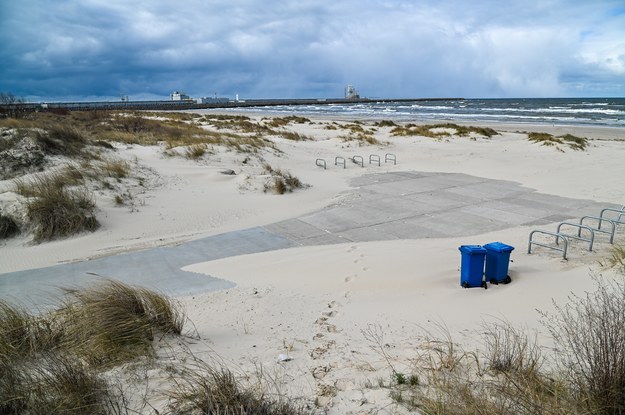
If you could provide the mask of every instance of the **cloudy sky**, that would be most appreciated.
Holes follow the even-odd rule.
[[[346,83],[355,85],[363,97],[455,97],[480,98],[531,97],[625,97],[625,0],[204,0],[0,0],[0,89],[33,100],[118,99],[121,93],[133,99],[165,99],[173,90],[182,90],[195,97],[217,95],[229,97],[266,98],[341,97]]]

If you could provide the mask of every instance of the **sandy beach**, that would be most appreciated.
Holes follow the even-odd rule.
[[[537,311],[552,312],[554,302],[563,303],[571,293],[581,294],[594,288],[593,274],[611,274],[598,263],[611,253],[606,235],[598,235],[591,253],[580,240],[571,243],[566,261],[559,252],[539,248],[527,255],[528,233],[534,229],[554,231],[559,219],[551,223],[525,224],[449,237],[397,237],[365,242],[346,239],[341,243],[294,246],[290,248],[188,264],[184,270],[233,282],[234,288],[179,297],[200,339],[188,343],[189,351],[203,359],[222,362],[237,374],[257,374],[260,368],[279,393],[308,400],[327,414],[410,413],[389,396],[388,389],[370,385],[398,370],[409,374],[411,362],[424,339],[444,327],[456,342],[471,350],[481,347],[479,333],[485,323],[503,321],[535,331],[543,343],[550,343]],[[143,187],[127,182],[128,202],[120,206],[107,193],[94,190],[101,227],[95,232],[35,245],[27,234],[0,242],[0,274],[42,268],[166,246],[182,245],[192,240],[296,219],[353,201],[358,189],[358,179],[368,175],[407,172],[460,174],[474,178],[513,182],[518,187],[542,194],[612,206],[625,206],[623,181],[625,150],[624,131],[615,128],[490,124],[499,134],[489,138],[475,133],[442,137],[398,136],[391,134],[393,127],[376,125],[376,120],[314,119],[304,122],[292,122],[279,128],[309,139],[296,141],[272,135],[264,137],[275,145],[250,154],[215,146],[196,160],[173,156],[161,147],[113,142],[116,156],[128,162],[145,180]],[[469,289],[460,288],[460,245],[492,243],[496,240],[514,246],[510,266],[511,284]],[[269,178],[265,164],[296,177],[307,186],[281,196],[263,191]],[[579,152],[565,145],[545,146],[528,140],[528,130],[589,138],[587,147]],[[12,190],[12,180],[0,181],[0,203],[9,212],[19,198]],[[373,144],[349,137],[352,125],[358,125],[377,141]],[[625,244],[625,227],[619,227],[614,241]],[[381,155],[380,165],[368,162],[371,155]],[[252,121],[263,124],[263,115],[253,115]],[[396,157],[397,164],[384,160],[386,154]],[[363,157],[362,167],[351,160],[355,156]],[[336,157],[342,157],[346,165],[335,164]]]

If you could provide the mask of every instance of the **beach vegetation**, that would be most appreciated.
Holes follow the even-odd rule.
[[[273,128],[277,128],[284,127],[292,123],[299,124],[303,124],[312,122],[308,118],[304,117],[296,116],[289,116],[285,117],[278,117],[267,119],[262,120],[268,120],[267,125]]]
[[[204,143],[201,143],[197,144],[193,144],[189,146],[185,149],[184,156],[189,159],[194,160],[196,160],[200,158],[205,154],[206,154],[207,149],[207,145]]]
[[[625,413],[625,304],[625,280],[596,277],[596,290],[581,296],[571,295],[565,305],[554,303],[554,312],[540,312],[542,323],[551,336],[555,347],[547,349],[538,342],[536,334],[513,326],[504,320],[485,324],[480,332],[482,347],[475,350],[466,350],[454,342],[448,330],[442,325],[435,325],[437,331],[424,330],[425,334],[417,346],[417,356],[411,360],[410,371],[416,379],[413,383],[402,373],[395,370],[396,362],[381,345],[382,334],[365,337],[388,363],[393,376],[389,385],[391,398],[400,405],[429,414],[484,414],[489,415],[518,414],[587,414],[612,415]]]
[[[361,145],[369,144],[370,145],[380,145],[381,143],[373,134],[365,133],[351,133],[341,137],[344,142],[349,142],[353,141],[358,143]]]
[[[597,288],[594,292],[579,296],[571,295],[568,302],[563,305],[555,304],[555,313],[542,313],[545,324],[554,340],[556,347],[557,365],[563,379],[567,380],[572,394],[591,413],[608,415],[625,413],[625,281],[620,279],[595,278]]]
[[[297,133],[299,132],[289,131],[279,131],[279,136],[285,139],[293,141],[308,141],[312,140],[312,138],[303,134]]]
[[[226,368],[214,368],[202,363],[198,368],[184,373],[177,382],[173,390],[168,393],[171,402],[169,408],[175,414],[222,414],[243,415],[247,414],[270,415],[298,415],[313,414],[303,405],[298,405],[295,400],[279,395],[271,396],[262,392],[261,388],[244,387],[243,382],[235,377],[231,371]]]
[[[560,136],[555,136],[551,134],[542,132],[529,132],[528,137],[529,141],[547,146],[552,146],[561,151],[562,151],[562,146],[567,146],[574,150],[585,150],[587,146],[588,142],[587,138],[579,137],[568,134]]]
[[[391,131],[392,136],[420,136],[434,138],[450,137],[453,135],[463,137],[469,136],[472,132],[477,135],[489,138],[499,134],[494,129],[486,127],[480,127],[459,125],[451,123],[447,123],[427,125],[418,125],[410,123],[409,124],[396,126]]]
[[[10,238],[19,234],[20,232],[20,228],[17,222],[11,217],[0,213],[0,239],[5,239]]]
[[[263,167],[265,174],[269,176],[269,177],[264,186],[264,192],[267,193],[283,194],[292,192],[297,189],[308,187],[309,186],[303,183],[289,172],[273,168],[270,164],[265,164]]]
[[[621,244],[612,244],[610,255],[599,263],[606,268],[616,268],[625,274],[625,246]]]
[[[47,154],[55,155],[74,156],[79,155],[83,150],[87,144],[87,139],[82,131],[70,125],[64,124],[53,124],[46,126],[45,130],[39,130],[35,136],[36,142],[43,150]]]
[[[74,169],[69,169],[70,174],[62,173],[47,175],[37,175],[31,181],[16,180],[16,192],[28,198],[26,202],[26,211],[30,226],[34,228],[33,233],[35,242],[39,242],[67,236],[86,231],[94,231],[100,226],[95,216],[95,202],[92,195],[84,185],[68,187],[71,183],[67,178],[73,178],[73,172],[79,172]]]
[[[4,301],[0,302],[0,413],[7,414],[35,413],[96,414],[127,413],[126,401],[117,391],[113,392],[104,374],[111,366],[126,363],[143,356],[150,357],[154,352],[153,341],[166,335],[180,335],[185,321],[184,313],[173,300],[149,290],[107,280],[91,288],[67,290],[68,298],[57,308],[44,313],[33,314]]]
[[[378,127],[396,127],[397,125],[394,121],[390,120],[382,120],[380,121],[375,123],[374,125]]]

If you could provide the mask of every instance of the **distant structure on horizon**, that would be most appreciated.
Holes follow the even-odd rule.
[[[360,97],[356,89],[353,85],[347,85],[345,88],[345,99],[359,99]]]
[[[189,95],[188,95],[183,92],[179,91],[175,91],[170,94],[171,101],[178,101],[189,100],[191,99]]]

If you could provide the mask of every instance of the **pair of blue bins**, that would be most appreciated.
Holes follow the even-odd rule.
[[[506,284],[511,281],[508,273],[510,254],[515,248],[500,242],[493,242],[483,246],[479,245],[463,245],[459,247],[461,254],[461,286],[465,288],[476,287],[486,287],[487,282],[497,284],[502,283]]]

